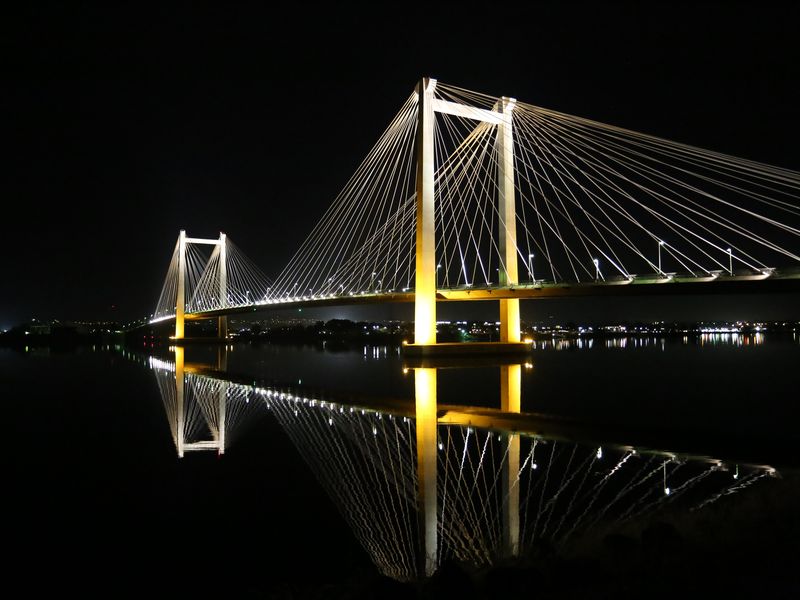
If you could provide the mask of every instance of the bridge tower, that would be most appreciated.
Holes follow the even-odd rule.
[[[180,230],[178,246],[178,261],[177,284],[177,291],[175,313],[175,334],[174,339],[179,340],[184,339],[185,323],[185,289],[186,267],[186,234],[185,230]]]
[[[496,106],[502,115],[502,121],[497,125],[498,169],[497,176],[500,223],[499,242],[500,259],[504,268],[499,270],[499,285],[511,287],[518,283],[518,259],[516,237],[516,213],[513,123],[512,116],[515,100],[503,97]],[[501,342],[520,343],[520,321],[519,298],[500,299],[500,334]]]
[[[178,340],[184,340],[185,335],[186,285],[187,259],[187,250],[188,244],[202,244],[215,246],[214,253],[218,253],[219,267],[219,285],[218,289],[221,307],[225,308],[228,304],[227,265],[227,241],[226,234],[221,232],[218,239],[207,239],[187,237],[185,230],[181,230],[179,235],[178,246],[177,275],[177,287],[175,310],[175,333],[173,339]],[[227,339],[228,325],[226,316],[219,316],[218,321],[218,334],[221,339]],[[210,260],[214,259],[213,253]]]
[[[417,167],[416,178],[416,261],[415,288],[415,345],[436,344],[436,277],[434,200],[435,196],[434,163],[434,92],[437,80],[424,78],[419,82],[417,91],[419,100],[416,152]]]
[[[516,212],[513,113],[516,99],[503,97],[495,104],[492,111],[435,98],[436,79],[424,78],[418,83],[418,119],[416,147],[416,218],[415,335],[412,352],[426,354],[434,350],[436,343],[436,264],[434,150],[434,123],[436,111],[496,125],[497,131],[498,164],[497,179],[500,221],[499,244],[501,265],[499,285],[511,287],[518,283],[518,262],[516,238]],[[520,344],[520,322],[519,299],[500,299],[500,327],[502,351],[527,349]]]
[[[228,306],[227,288],[227,242],[225,233],[220,232],[218,244],[219,258],[219,288],[220,304],[223,309]],[[223,340],[227,339],[228,329],[228,325],[227,316],[220,316],[218,319],[218,337]]]

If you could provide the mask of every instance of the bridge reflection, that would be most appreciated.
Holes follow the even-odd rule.
[[[522,411],[521,374],[526,364],[500,364],[499,409],[443,405],[437,402],[437,370],[468,367],[452,362],[406,364],[415,374],[415,398],[404,402],[375,398],[358,404],[310,394],[297,387],[269,386],[227,373],[225,347],[220,348],[215,365],[186,363],[183,348],[177,346],[171,359],[148,358],[156,376],[178,456],[202,450],[224,453],[252,416],[270,412],[290,438],[381,573],[404,582],[432,575],[443,562],[452,560],[479,567],[546,549],[567,550],[588,536],[601,535],[663,509],[697,510],[776,473],[772,466],[729,462],[704,456],[650,449],[623,443],[619,432],[604,432]]]

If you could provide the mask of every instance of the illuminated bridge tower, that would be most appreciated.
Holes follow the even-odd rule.
[[[190,244],[207,245],[216,246],[209,261],[216,261],[218,277],[219,308],[225,309],[228,305],[227,264],[227,235],[221,232],[217,240],[187,237],[185,230],[180,230],[177,251],[178,255],[177,270],[177,287],[175,311],[175,329],[174,340],[182,340],[185,336],[186,286],[187,274],[187,249]],[[227,316],[218,316],[218,337],[226,340],[228,331]]]
[[[418,84],[417,92],[419,100],[416,148],[416,240],[415,329],[414,343],[406,346],[407,353],[422,355],[468,351],[489,352],[528,351],[529,345],[520,342],[520,322],[519,299],[500,299],[500,342],[492,344],[436,344],[436,304],[437,296],[435,214],[434,142],[434,121],[436,112],[453,115],[496,125],[498,156],[497,183],[500,220],[499,243],[501,265],[499,285],[508,287],[518,284],[518,266],[516,234],[514,139],[513,130],[513,112],[516,99],[503,97],[497,102],[492,111],[435,98],[436,79],[424,78]]]

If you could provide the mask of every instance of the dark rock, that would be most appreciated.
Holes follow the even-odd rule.
[[[364,587],[351,597],[355,599],[360,600],[404,600],[410,598],[416,598],[417,594],[415,588],[410,584],[400,582],[385,576],[377,576]]]
[[[445,599],[450,598],[462,600],[479,599],[478,588],[468,573],[456,563],[449,561],[442,564],[433,576],[423,585],[423,598]]]
[[[674,527],[670,524],[663,522],[655,522],[643,530],[641,537],[643,551],[651,558],[659,558],[664,559],[674,557],[684,548],[684,540]]]
[[[537,569],[530,567],[500,566],[492,569],[485,575],[485,591],[489,597],[502,596],[509,594],[522,594],[529,593],[541,588],[542,580],[542,575]]]
[[[623,561],[628,562],[638,558],[640,547],[639,541],[631,537],[620,534],[609,534],[604,537],[602,541],[603,547],[609,552],[611,560],[616,563]]]

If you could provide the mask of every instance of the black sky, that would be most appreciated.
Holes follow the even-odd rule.
[[[1,18],[3,167],[0,173],[4,246],[0,328],[28,318],[136,318],[152,312],[179,228],[195,236],[215,236],[222,229],[269,275],[277,275],[423,74],[465,88],[500,95],[800,171],[800,45],[797,7],[763,2],[591,4],[517,2],[427,7],[427,3],[317,7],[297,2],[274,11],[266,3],[210,9],[183,2],[155,10],[133,2],[106,8],[81,3],[45,4]],[[635,303],[644,318],[671,318],[668,299]],[[740,305],[743,312],[781,313],[792,308],[785,298],[757,309],[752,298]],[[599,310],[596,306],[563,304],[564,311]],[[680,303],[688,316],[708,303]],[[733,317],[738,307],[734,298],[727,307]],[[546,312],[559,315],[559,306],[551,303]]]

